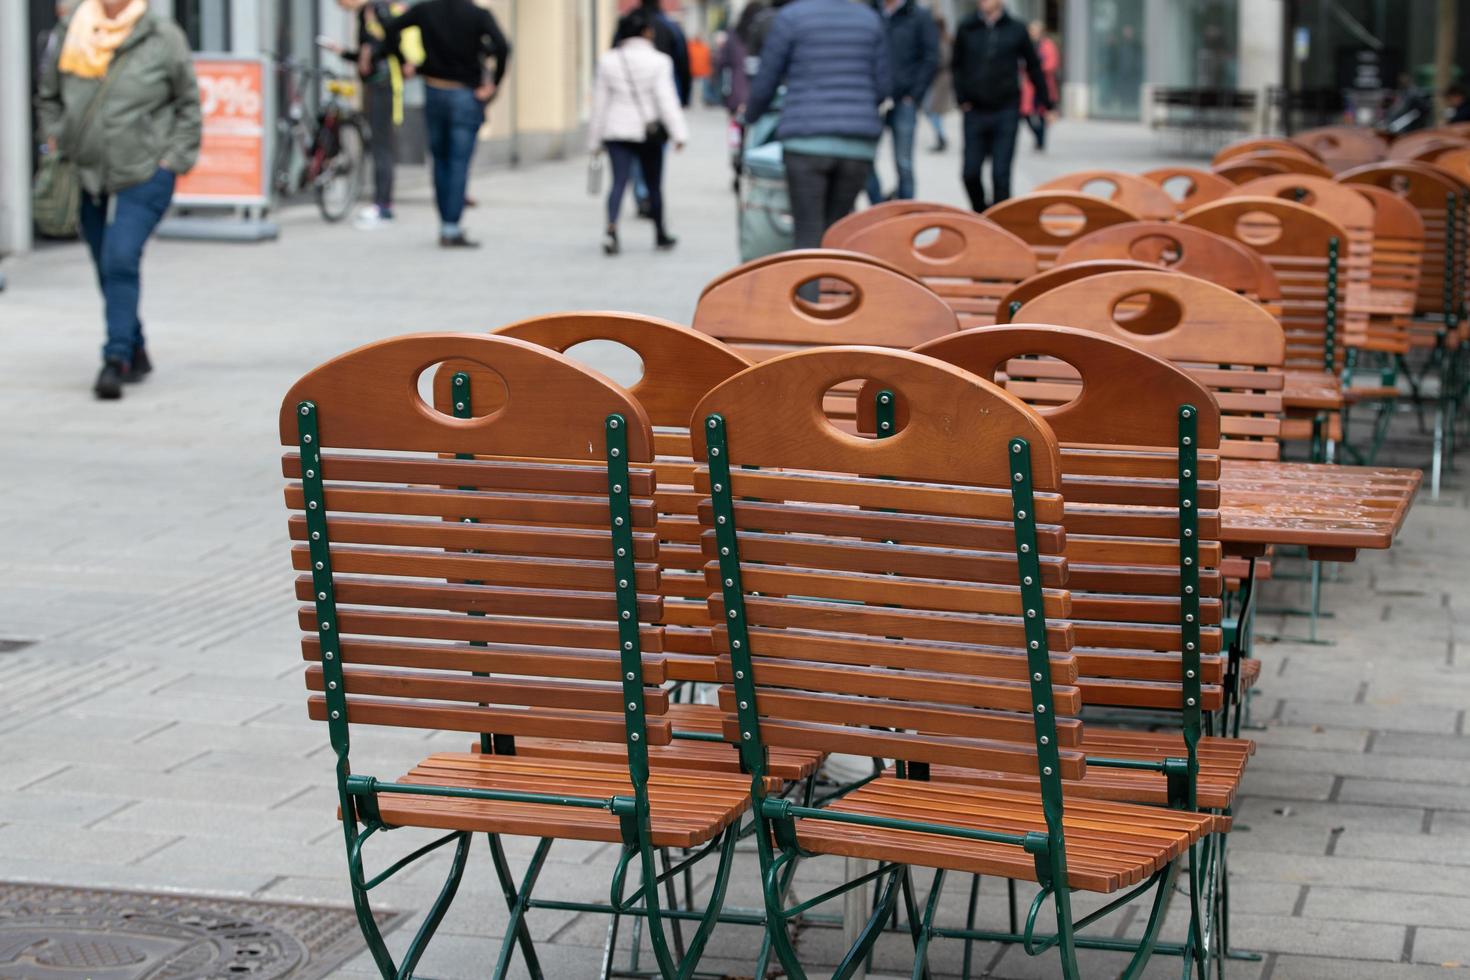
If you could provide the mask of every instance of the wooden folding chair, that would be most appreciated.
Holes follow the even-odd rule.
[[[1018,310],[1032,299],[1061,285],[1091,276],[1123,271],[1155,271],[1162,268],[1147,262],[1116,259],[1098,259],[1067,264],[1059,263],[1046,271],[1038,273],[1018,284],[1002,299],[997,315],[997,322],[1003,324],[1012,322],[1013,311]]]
[[[1181,274],[1158,271],[1132,271],[1095,276],[1058,287],[1031,300],[1012,316],[1016,323],[1055,323],[1086,330],[1122,341],[1180,366],[1214,393],[1222,415],[1221,455],[1227,458],[1279,459],[1285,339],[1281,325],[1258,305],[1214,283]],[[1120,304],[1131,299],[1154,310],[1152,317],[1119,320],[1117,313]]]
[[[925,976],[929,944],[936,937],[1022,941],[1030,953],[1059,947],[1062,977],[1077,978],[1078,930],[1142,894],[1152,893],[1152,911],[1143,933],[1125,975],[1136,977],[1151,955],[1178,860],[1219,824],[1211,815],[1064,797],[1062,781],[1085,776],[1072,630],[1047,624],[1068,611],[1058,446],[1046,423],[1012,396],[962,370],[921,355],[859,347],[793,353],[759,365],[716,388],[700,405],[694,452],[709,463],[696,476],[712,497],[702,511],[714,606],[723,622],[726,731],[741,747],[758,788],[767,746],[782,745],[861,752],[900,760],[900,767],[817,809],[763,796],[756,804],[760,866],[770,934],[789,977],[806,977],[785,929],[792,917],[872,880],[881,883],[875,911],[835,974],[846,977],[865,957],[903,894],[915,949],[914,977]],[[1023,929],[1011,934],[939,927],[935,921],[944,878],[950,870],[1040,883]],[[854,376],[893,396],[892,436],[866,440],[835,429],[820,411],[823,391]],[[801,854],[831,854],[876,860],[877,870],[789,908],[780,872]],[[927,778],[939,764],[1037,775],[1040,792],[938,783]],[[1073,889],[1123,894],[1080,920],[1070,910]],[[936,870],[923,911],[913,897],[912,867]],[[1055,902],[1056,932],[1038,937],[1037,920],[1046,897]]]
[[[1167,220],[1173,218],[1179,210],[1176,202],[1158,185],[1140,176],[1119,171],[1099,170],[1083,170],[1050,180],[1037,186],[1034,191],[1063,190],[1089,194],[1117,204],[1146,220]]]
[[[973,215],[971,210],[940,203],[918,200],[890,200],[852,213],[834,223],[823,235],[822,247],[829,249],[852,249],[850,242],[852,236],[873,225],[894,217],[917,213],[931,213]]]
[[[846,237],[846,247],[879,258],[912,275],[940,296],[951,308],[961,328],[996,323],[1001,298],[1016,284],[1037,272],[1037,259],[1028,245],[1018,237],[975,214],[924,211],[896,216],[870,225]],[[901,308],[895,306],[888,311],[891,317]]]
[[[1201,168],[1177,166],[1167,166],[1144,172],[1142,177],[1160,187],[1175,201],[1175,211],[1172,217],[1198,206],[1211,202],[1228,192],[1234,186],[1229,180]]]
[[[1096,231],[1069,244],[1057,258],[1057,268],[1083,262],[1129,259],[1206,279],[1260,303],[1276,316],[1280,315],[1280,286],[1270,265],[1260,254],[1232,239],[1198,228],[1174,222],[1139,221],[1115,225]]]
[[[1252,155],[1231,158],[1212,167],[1212,173],[1234,184],[1240,184],[1262,177],[1291,172],[1288,167],[1279,162]]]
[[[1180,368],[1121,341],[1069,328],[1027,324],[965,331],[917,349],[1003,386],[1042,413],[1061,444],[1069,577],[1079,676],[1084,705],[1162,710],[1181,719],[1172,731],[1123,730],[1087,723],[1082,746],[1090,764],[1084,780],[1063,782],[1068,796],[1229,812],[1254,744],[1224,736],[1239,686],[1242,648],[1231,642],[1231,658],[1220,656],[1222,620],[1218,499],[1220,416],[1212,393]],[[1179,944],[1168,951],[1208,960],[1219,953],[1215,898],[1223,880],[1223,840],[1205,849],[1191,876],[1200,900],[1193,905],[1195,950]],[[1036,788],[1031,776],[935,767],[932,778],[1010,787]],[[860,430],[874,431],[876,391],[861,394]],[[1188,775],[1167,776],[1170,760],[1184,760]],[[1180,429],[1186,411],[1196,420],[1192,433]]]
[[[1433,153],[1470,145],[1469,140],[1431,129],[1408,133],[1395,139],[1382,159],[1390,162],[1397,161],[1433,159]]]
[[[1241,140],[1226,146],[1217,151],[1211,161],[1212,168],[1240,158],[1264,153],[1271,154],[1286,154],[1312,160],[1318,159],[1310,149],[1289,139],[1274,137],[1260,137]]]
[[[384,978],[409,977],[457,893],[474,833],[486,833],[497,878],[512,915],[492,976],[504,977],[518,948],[532,977],[542,975],[526,920],[538,875],[553,843],[560,838],[618,843],[623,850],[612,878],[612,905],[557,903],[645,917],[661,975],[685,978],[693,972],[719,911],[734,851],[735,827],[749,803],[745,776],[650,768],[647,748],[671,743],[660,621],[653,434],[644,410],[618,386],[551,351],[518,340],[467,334],[421,334],[376,342],[329,361],[298,380],[284,399],[279,419],[294,568],[311,716],[328,724],[355,908],[370,951]],[[455,847],[448,878],[399,964],[394,963],[371,913],[369,891],[419,858],[450,843]],[[394,781],[354,771],[350,761],[350,725],[374,725],[480,733],[481,753],[435,753]],[[688,945],[671,950],[659,901],[655,850],[666,847],[697,848],[720,859],[710,900]],[[445,361],[476,365],[509,393],[497,409],[448,415],[425,403],[418,390],[422,375]],[[363,844],[376,834],[400,826],[448,831],[371,878],[364,872]],[[618,743],[626,756],[610,763],[518,757],[517,738]],[[522,881],[513,878],[501,841],[502,834],[540,838]],[[636,861],[643,884],[626,898],[626,872]]]
[[[1139,219],[1138,215],[1118,205],[1094,196],[1067,191],[1036,192],[995,204],[984,212],[984,217],[1025,241],[1036,255],[1040,272],[1050,268],[1063,248],[1072,241],[1103,227]]]
[[[1389,144],[1371,128],[1355,126],[1325,126],[1304,131],[1293,135],[1291,141],[1310,152],[1335,174],[1368,163],[1380,161],[1386,157]]]

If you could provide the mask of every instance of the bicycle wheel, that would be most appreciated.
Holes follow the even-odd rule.
[[[348,118],[341,118],[336,123],[335,138],[329,146],[333,151],[324,162],[320,173],[315,180],[316,197],[319,209],[326,220],[332,222],[339,221],[348,215],[359,199],[365,179],[365,139],[358,121]]]

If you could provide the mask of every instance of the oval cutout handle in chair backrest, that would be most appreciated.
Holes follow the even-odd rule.
[[[1261,152],[1233,158],[1226,162],[1226,166],[1241,164],[1273,164],[1281,168],[1282,172],[1331,179],[1333,175],[1331,171],[1319,162],[1304,155],[1286,152]]]
[[[1178,408],[1186,403],[1197,407],[1198,445],[1204,449],[1218,449],[1221,432],[1219,408],[1211,391],[1175,364],[1121,340],[1070,327],[1027,323],[973,328],[923,345],[914,351],[960,367],[991,383],[1012,359],[1034,354],[1051,357],[1071,365],[1080,375],[1080,390],[1073,400],[1064,405],[1034,408],[1047,421],[1060,443],[1102,445],[1176,447],[1178,443]],[[876,389],[859,394],[859,431],[874,432]],[[900,401],[894,418],[900,428],[906,423],[906,405]]]
[[[895,216],[869,226],[849,237],[849,248],[881,259],[920,279],[928,276],[980,280],[1018,281],[1036,272],[1036,256],[1025,241],[971,212],[944,213],[927,211]],[[915,244],[917,237],[932,229],[938,231],[939,237],[934,244],[953,247],[929,250]]]
[[[1242,140],[1228,145],[1217,152],[1211,160],[1212,167],[1243,157],[1266,153],[1275,153],[1292,154],[1308,159],[1318,159],[1311,150],[1288,139],[1273,137],[1262,137]]]
[[[629,313],[605,312],[577,312],[534,317],[495,330],[494,335],[516,338],[561,352],[586,341],[607,340],[626,346],[639,356],[643,365],[643,376],[628,389],[644,408],[654,426],[684,427],[697,401],[715,386],[750,366],[750,362],[729,347],[704,334],[666,320]],[[454,371],[448,364],[439,373]]]
[[[1374,227],[1375,239],[1386,238],[1421,241],[1425,238],[1424,222],[1420,214],[1406,199],[1381,186],[1369,184],[1348,183],[1343,185],[1364,196],[1375,210]]]
[[[1199,228],[1177,222],[1131,222],[1100,229],[1068,245],[1057,258],[1057,266],[1102,260],[1134,260],[1156,265],[1162,264],[1155,257],[1163,246],[1178,250],[1178,259],[1162,263],[1164,268],[1204,278],[1230,289],[1263,301],[1274,301],[1280,297],[1280,287],[1275,273],[1259,254],[1233,239]]]
[[[1373,214],[1371,205],[1342,184],[1330,179],[1299,174],[1280,174],[1258,178],[1237,186],[1226,198],[1250,196],[1273,197],[1301,204],[1321,212],[1350,230],[1357,229],[1371,233],[1373,225]]]
[[[1435,130],[1421,130],[1408,133],[1398,138],[1389,146],[1385,159],[1391,162],[1406,160],[1419,160],[1426,151],[1453,148],[1460,145],[1466,145],[1466,139]]]
[[[1335,237],[1345,254],[1349,239],[1346,228],[1316,209],[1279,198],[1277,197],[1227,197],[1181,216],[1180,223],[1205,229],[1240,242],[1265,255],[1278,256],[1306,256],[1315,259],[1325,258],[1330,240]],[[1280,223],[1280,232],[1273,240],[1254,244],[1241,236],[1239,225],[1241,218],[1262,213]]]
[[[1053,179],[1037,186],[1035,191],[1064,190],[1098,196],[1133,212],[1145,220],[1165,220],[1173,217],[1178,212],[1178,204],[1160,186],[1137,175],[1119,171],[1099,170],[1084,170]],[[1110,187],[1111,193],[1098,193],[1088,188],[1093,186]]]
[[[1149,263],[1131,260],[1100,259],[1063,265],[1059,262],[1050,269],[1032,276],[1018,284],[1002,299],[997,309],[996,323],[1003,324],[1011,322],[1010,310],[1017,304],[1023,305],[1036,297],[1061,285],[1090,276],[1123,271],[1152,271],[1160,268]]]
[[[854,247],[849,243],[854,235],[873,225],[895,217],[917,213],[958,214],[973,215],[972,211],[950,205],[920,200],[893,200],[879,203],[860,211],[856,211],[840,219],[827,229],[822,238],[822,248],[847,249]]]
[[[1188,210],[1221,197],[1235,185],[1217,174],[1195,167],[1167,166],[1144,172],[1141,176],[1165,191],[1175,203],[1176,213]],[[1181,182],[1188,182],[1182,195],[1176,199],[1169,188]]]
[[[1027,303],[1014,317],[1016,322],[1057,323],[1098,333],[1132,344],[1166,360],[1211,364],[1230,364],[1276,368],[1284,362],[1286,347],[1285,333],[1279,322],[1258,304],[1214,283],[1177,273],[1149,271],[1112,273],[1079,280],[1052,290]],[[1138,333],[1116,319],[1114,310],[1123,299],[1141,294],[1160,297],[1178,308],[1179,320],[1172,328],[1156,333]]]
[[[1062,247],[1071,241],[1099,228],[1128,221],[1140,220],[1138,215],[1114,203],[1089,195],[1066,191],[1043,191],[1029,194],[992,205],[982,215],[1034,247]],[[1058,234],[1044,225],[1043,215],[1049,212],[1081,213],[1081,224],[1068,234]]]
[[[316,403],[321,445],[337,449],[372,449],[571,460],[604,460],[604,420],[614,412],[626,418],[629,460],[643,462],[652,460],[652,431],[646,413],[627,391],[600,375],[551,350],[524,341],[481,334],[431,333],[404,336],[371,343],[339,356],[310,371],[292,386],[282,403],[278,431],[283,445],[298,445],[297,420],[300,401]],[[420,376],[429,368],[446,361],[462,361],[497,379],[507,396],[492,414],[460,420],[427,404],[419,391]]]
[[[734,274],[725,276],[701,296],[694,315],[693,329],[736,347],[749,359],[758,361],[784,349],[835,344],[861,344],[909,346],[958,329],[957,317],[943,299],[907,273],[871,256],[828,250],[809,250],[778,254],[743,266]],[[799,286],[814,279],[840,280],[849,291],[830,305],[810,304],[796,295]]]
[[[863,261],[879,267],[893,269],[893,266],[867,254],[843,249],[816,248],[788,250],[773,253],[750,260],[717,275],[703,286],[700,291],[701,298],[713,289],[726,281],[745,275],[756,269],[788,262],[799,256],[835,258],[844,258],[856,261]]]
[[[1011,486],[1009,440],[1022,437],[1030,443],[1033,486],[1049,492],[1060,487],[1059,449],[1055,436],[1039,414],[1002,389],[942,361],[908,352],[869,347],[829,347],[789,353],[754,366],[718,387],[702,400],[690,422],[696,460],[706,459],[705,420],[709,414],[721,414],[728,427],[730,463],[995,487]],[[852,435],[834,427],[822,410],[823,395],[837,384],[855,379],[871,382],[918,407],[895,435],[879,440]]]

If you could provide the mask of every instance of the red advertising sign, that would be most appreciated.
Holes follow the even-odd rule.
[[[203,122],[203,137],[199,159],[194,169],[180,179],[175,194],[175,204],[259,204],[267,201],[266,65],[262,59],[207,55],[199,55],[193,59],[200,93]]]

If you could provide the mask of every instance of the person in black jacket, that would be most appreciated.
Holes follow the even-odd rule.
[[[629,35],[630,14],[637,12],[652,20],[654,33],[653,44],[656,50],[669,56],[673,60],[675,88],[682,108],[689,108],[692,89],[692,78],[686,38],[681,28],[662,12],[660,0],[640,0],[640,6],[619,20],[612,43],[614,48]],[[635,162],[632,176],[639,217],[652,220],[653,208],[648,187],[641,165]]]
[[[885,127],[891,132],[898,185],[891,198],[911,200],[915,193],[913,149],[919,109],[938,70],[938,26],[928,10],[921,7],[913,0],[876,0],[885,23],[892,83],[892,103],[884,117]],[[875,167],[867,183],[866,195],[873,204],[885,199]]]
[[[384,39],[375,43],[379,53],[402,59],[399,41],[405,28],[419,27],[426,57],[418,72],[425,82],[425,120],[433,170],[435,196],[440,218],[440,246],[448,248],[474,248],[479,246],[460,229],[470,165],[487,104],[495,97],[508,65],[510,46],[490,11],[469,0],[424,0],[384,25]],[[493,73],[487,66],[487,58],[495,61]]]
[[[964,115],[964,158],[962,176],[973,209],[978,212],[987,207],[982,174],[986,158],[991,160],[992,203],[1010,198],[1010,177],[1019,120],[1020,87],[1018,66],[1022,64],[1035,89],[1038,109],[1048,111],[1052,108],[1050,92],[1035,48],[1024,24],[1006,13],[1002,0],[979,0],[977,11],[959,24],[953,46],[952,68],[956,99]]]

